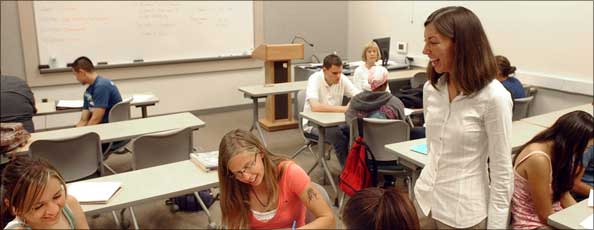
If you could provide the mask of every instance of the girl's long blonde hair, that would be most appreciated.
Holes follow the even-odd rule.
[[[256,153],[261,153],[264,171],[262,183],[266,186],[270,195],[266,203],[273,204],[278,198],[279,189],[278,182],[284,170],[278,170],[278,165],[283,161],[289,160],[287,158],[274,154],[267,150],[259,140],[252,133],[240,129],[236,129],[225,134],[220,143],[219,148],[219,157],[218,174],[219,178],[221,199],[220,204],[222,216],[222,222],[225,227],[233,229],[242,229],[249,228],[249,213],[250,209],[249,200],[250,185],[241,182],[235,179],[231,178],[231,173],[228,168],[228,162],[235,155],[247,152]]]
[[[22,156],[13,160],[7,165],[2,174],[2,188],[1,192],[2,202],[2,207],[1,212],[2,216],[11,213],[16,216],[22,216],[31,210],[36,202],[41,196],[46,188],[51,177],[56,178],[61,184],[64,190],[65,197],[67,196],[66,185],[64,180],[60,173],[51,165],[47,161],[40,159],[34,159]]]

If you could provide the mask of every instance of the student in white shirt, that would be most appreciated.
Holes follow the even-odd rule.
[[[372,91],[368,82],[369,76],[378,75],[388,74],[388,71],[385,67],[376,65],[376,61],[381,60],[381,54],[380,54],[378,45],[373,40],[364,47],[362,55],[362,59],[364,64],[357,67],[354,72],[353,76],[351,80],[356,88],[361,91],[365,90]],[[385,91],[390,92],[389,86],[388,88],[387,86]]]
[[[425,45],[423,51],[430,59],[427,70],[430,81],[425,84],[423,98],[429,160],[416,183],[414,191],[418,213],[422,229],[463,228],[507,229],[510,204],[513,190],[513,179],[510,138],[512,126],[512,102],[509,92],[495,79],[497,68],[493,53],[479,19],[474,13],[463,7],[445,7],[435,11],[426,19],[424,33]]]
[[[347,106],[343,106],[343,96],[352,97],[361,91],[356,89],[348,78],[342,74],[342,62],[341,58],[334,54],[330,54],[324,58],[322,70],[315,73],[309,77],[306,92],[304,108],[305,112],[313,111],[314,112],[338,112],[343,113],[347,110]],[[345,150],[338,149],[348,145],[341,142],[341,129],[337,127],[327,128],[325,138],[328,143],[332,144],[337,152],[348,152]],[[304,131],[309,134],[316,137],[319,135],[318,129],[310,125],[305,118],[303,122]],[[337,156],[339,162],[344,163],[346,156]]]

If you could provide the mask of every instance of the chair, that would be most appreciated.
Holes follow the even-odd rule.
[[[519,120],[524,118],[528,116],[529,107],[534,98],[534,96],[529,96],[527,97],[514,99],[514,103],[512,120],[514,121]]]
[[[108,123],[128,120],[131,118],[130,111],[130,104],[133,98],[129,98],[114,105],[109,112]],[[106,160],[111,153],[120,151],[130,140],[124,140],[122,141],[114,142],[110,142],[106,148],[102,150]],[[106,164],[104,165],[107,169],[114,174],[116,174],[115,170],[114,170]],[[121,146],[116,149],[112,149],[115,143]]]
[[[46,160],[60,172],[66,182],[71,182],[86,179],[91,177],[103,175],[103,158],[101,150],[100,139],[99,134],[90,132],[82,135],[59,139],[50,139],[34,141],[30,146],[30,153],[32,158],[42,158]],[[115,212],[111,211],[117,226],[120,226],[120,223]]]
[[[373,154],[376,161],[395,161],[399,159],[394,154],[387,151],[384,146],[387,144],[395,143],[409,140],[410,134],[410,125],[406,122],[402,120],[376,119],[377,118],[363,118],[363,136],[367,145]],[[378,165],[378,174],[391,175],[398,177],[404,177],[408,181],[407,188],[409,195],[412,200],[412,182],[411,177],[412,173],[403,166],[397,164],[395,165]],[[349,123],[350,129],[350,146],[354,140],[355,137],[359,136],[358,125],[356,119]],[[342,208],[345,194],[341,192],[341,196],[339,200],[339,207]]]
[[[32,157],[45,159],[57,169],[62,175],[67,183],[95,175],[99,172],[98,176],[103,175],[103,169],[101,166],[103,160],[101,154],[100,139],[97,133],[91,132],[82,135],[60,139],[36,140],[30,146],[30,152]]]
[[[426,72],[417,72],[410,80],[411,89],[412,88],[414,88],[423,87],[423,86],[428,79]]]
[[[190,159],[189,155],[193,150],[193,129],[189,127],[188,128],[178,129],[152,134],[143,135],[132,141],[133,159],[133,163],[132,164],[133,170],[141,169]],[[209,223],[209,227],[213,228],[217,225],[213,221],[210,212],[196,190],[194,194],[202,208],[205,212],[208,218]],[[137,229],[138,225],[134,217],[132,218]]]
[[[322,196],[322,197],[329,207],[332,207],[330,198],[327,192],[324,187],[314,182],[310,182],[312,188],[316,189]],[[311,222],[316,219],[315,218],[314,214],[309,210],[306,210],[306,214],[305,221],[306,224]]]
[[[316,155],[314,151],[313,152],[312,145],[319,143],[317,137],[303,131],[303,119],[299,117],[298,121],[298,125],[299,131],[301,135],[304,140],[304,145],[299,148],[291,157],[291,159],[293,159],[302,152],[306,149],[308,149],[315,157]],[[297,104],[299,111],[299,112],[303,112],[305,101],[305,92],[306,91],[302,90],[298,92],[297,97]]]

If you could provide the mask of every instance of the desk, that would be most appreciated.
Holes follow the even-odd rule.
[[[525,122],[537,125],[544,127],[548,127],[552,126],[557,119],[563,115],[570,112],[577,110],[579,110],[587,112],[591,114],[593,114],[593,108],[592,104],[585,104],[583,105],[577,106],[561,110],[556,111],[535,116],[529,117],[522,119],[521,120]]]
[[[294,100],[297,100],[297,93],[301,90],[305,90],[307,86],[307,81],[299,81],[297,82],[290,82],[273,84],[261,85],[248,86],[240,87],[238,90],[244,93],[244,98],[251,98],[253,102],[253,119],[250,131],[256,128],[264,145],[267,146],[262,130],[258,122],[259,115],[258,110],[258,98],[264,98],[271,95],[285,94],[290,93],[294,93]],[[300,110],[297,107],[297,103],[293,103],[295,108],[293,110],[295,114]]]
[[[141,93],[143,94],[123,95],[122,96],[123,99],[132,98],[131,105],[141,109],[142,117],[145,118],[147,117],[147,107],[152,106],[159,102],[159,98],[151,93]],[[36,100],[35,104],[37,109],[35,116],[48,115],[73,112],[78,112],[82,110],[82,108],[62,109],[56,109],[56,100],[49,100],[46,102],[41,102],[40,100]]]
[[[132,171],[86,180],[87,181],[114,181],[122,183],[122,188],[111,198],[107,204],[91,204],[81,205],[83,210],[87,216],[91,216],[101,213],[108,212],[134,206],[153,201],[165,199],[182,195],[218,186],[218,176],[217,171],[207,172],[202,171],[189,160]],[[151,186],[147,190],[147,183]]]
[[[399,159],[399,163],[412,170],[413,171],[412,180],[413,186],[416,182],[416,180],[420,174],[421,170],[429,161],[429,156],[424,154],[418,153],[410,150],[412,146],[426,143],[426,138],[420,139],[384,145],[389,152],[394,153]],[[512,122],[512,133],[511,140],[512,152],[518,151],[521,146],[527,142],[534,136],[546,128],[519,121]],[[414,192],[412,195],[414,198]]]
[[[314,166],[310,169],[310,173],[317,165],[321,161],[323,170],[330,182],[332,187],[338,196],[338,191],[333,179],[329,170],[328,165],[324,156],[325,150],[325,128],[337,126],[345,123],[345,117],[344,113],[318,112],[301,112],[300,116],[309,120],[310,124],[312,124],[318,127],[319,133],[318,147],[319,151],[318,160]]]
[[[102,143],[125,140],[140,136],[146,134],[154,133],[176,129],[189,127],[197,129],[205,126],[205,123],[189,112],[138,119],[87,126],[31,133],[31,137],[26,145],[18,149],[16,153],[23,153],[28,152],[30,144],[35,140],[52,139],[60,139],[84,134],[90,132],[96,132],[100,137]]]
[[[259,116],[258,109],[258,99],[273,95],[292,93],[294,93],[294,99],[296,100],[298,91],[307,89],[307,80],[303,81],[298,81],[282,83],[262,85],[257,85],[240,87],[238,90],[244,93],[244,97],[252,99],[253,103],[253,119],[250,131],[257,129],[264,145],[267,146],[264,136],[258,121]],[[388,81],[405,80],[410,79],[416,73],[420,71],[424,71],[424,69],[418,68],[413,68],[413,69],[390,71],[388,77]],[[294,103],[294,113],[301,110],[297,107],[297,103]]]
[[[593,208],[587,206],[588,199],[586,199],[574,205],[555,213],[550,215],[547,220],[547,224],[555,228],[560,229],[583,229],[585,228],[579,224],[589,216],[593,214]]]

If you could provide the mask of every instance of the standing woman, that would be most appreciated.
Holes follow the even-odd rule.
[[[278,155],[273,154],[266,149],[254,135],[246,131],[237,129],[226,134],[221,141],[219,149],[219,163],[218,172],[220,185],[222,221],[223,225],[229,229],[264,228],[268,229],[289,228],[295,227],[324,229],[335,228],[335,221],[333,213],[321,194],[311,184],[310,179],[303,169],[292,161]],[[305,214],[307,208],[316,218],[309,223],[305,223]]]
[[[362,55],[362,59],[365,63],[356,68],[353,75],[352,79],[350,79],[355,87],[360,90],[372,91],[368,80],[370,76],[376,76],[387,75],[388,71],[385,67],[376,65],[376,61],[381,60],[381,56],[378,45],[373,40],[364,47]],[[386,92],[390,92],[389,87],[386,87]]]
[[[446,7],[437,10],[430,15],[425,22],[424,38],[425,44],[423,51],[430,59],[427,69],[430,82],[425,84],[423,98],[429,160],[416,183],[414,191],[421,228],[478,228],[503,229],[507,227],[513,184],[510,138],[512,126],[512,101],[509,92],[495,78],[497,71],[496,63],[486,35],[478,18],[474,13],[463,7]]]

